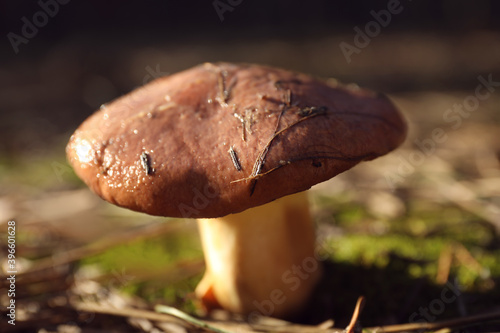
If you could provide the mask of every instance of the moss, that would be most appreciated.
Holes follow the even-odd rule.
[[[20,185],[29,186],[40,191],[71,186],[83,186],[83,184],[69,165],[63,153],[52,153],[50,152],[45,154],[21,155],[10,158],[5,158],[0,161],[0,183],[5,186],[12,185]]]
[[[190,232],[183,231],[173,234],[145,240],[137,241],[114,247],[101,254],[86,259],[81,263],[85,265],[96,264],[100,266],[107,277],[103,284],[114,286],[127,293],[138,296],[152,303],[160,303],[174,305],[186,311],[194,310],[190,295],[201,278],[200,270],[194,270],[184,269],[182,263],[197,262],[201,261],[203,257],[197,235]]]
[[[500,271],[500,249],[491,225],[477,216],[449,203],[444,202],[438,203],[424,199],[412,198],[406,205],[406,213],[396,218],[383,220],[370,214],[363,200],[356,200],[352,193],[336,197],[320,196],[313,199],[316,211],[320,212],[320,223],[336,226],[332,235],[323,235],[322,254],[329,258],[324,262],[326,274],[308,309],[307,318],[339,318],[338,326],[343,327],[342,318],[349,318],[358,296],[365,295],[367,302],[363,315],[364,326],[375,325],[394,320],[406,323],[414,312],[429,306],[449,285],[436,282],[440,259],[448,250],[452,259],[448,280],[456,282],[465,298],[477,300],[467,304],[469,313],[478,313],[491,307],[500,296],[500,291],[495,285],[499,283]],[[441,320],[458,316],[456,303],[445,309],[435,320]]]

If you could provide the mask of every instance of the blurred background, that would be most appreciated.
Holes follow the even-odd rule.
[[[213,1],[37,1],[0,1],[0,160],[0,242],[2,254],[6,254],[7,221],[16,220],[18,279],[18,330],[33,328],[63,331],[68,327],[99,328],[148,331],[144,327],[168,330],[155,322],[150,326],[123,316],[118,318],[76,310],[74,303],[88,298],[116,308],[127,306],[147,309],[158,303],[172,305],[194,314],[197,310],[191,294],[205,267],[194,221],[179,221],[133,213],[104,203],[89,191],[66,164],[64,147],[75,128],[101,105],[160,76],[181,71],[203,62],[220,61],[259,63],[299,71],[384,92],[400,107],[409,124],[409,138],[399,150],[378,160],[363,164],[311,190],[312,209],[318,228],[318,241],[329,258],[324,262],[327,274],[304,314],[293,321],[311,325],[334,318],[336,328],[348,325],[357,296],[364,295],[367,300],[361,319],[363,327],[421,321],[433,322],[500,309],[500,35],[500,3],[492,0],[464,1],[392,1],[284,1],[217,0]],[[447,304],[440,298],[444,289],[453,287],[458,297]],[[478,331],[495,329],[494,323],[483,323],[473,328]],[[0,303],[6,306],[6,285],[2,285]],[[427,317],[419,309],[429,309]],[[227,314],[217,319],[229,321]]]

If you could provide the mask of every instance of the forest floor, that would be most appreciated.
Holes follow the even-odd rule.
[[[200,312],[192,293],[205,268],[195,221],[153,217],[121,209],[100,200],[83,185],[65,161],[64,147],[74,127],[97,107],[100,100],[115,92],[133,88],[145,80],[144,64],[171,72],[218,57],[203,46],[179,46],[175,49],[142,50],[128,56],[127,65],[136,62],[126,83],[119,87],[98,76],[75,75],[79,84],[63,88],[72,90],[62,99],[56,85],[63,85],[71,63],[72,44],[28,66],[41,66],[42,72],[57,62],[65,70],[53,75],[53,87],[43,96],[33,84],[23,86],[24,94],[34,94],[32,99],[19,102],[21,92],[13,93],[9,106],[20,108],[17,115],[3,115],[2,152],[0,159],[0,236],[3,276],[0,286],[1,331],[79,332],[189,332],[222,330],[244,332],[262,331],[331,332],[342,330],[349,324],[358,297],[364,296],[365,304],[360,316],[358,329],[385,326],[385,331],[407,331],[412,328],[397,326],[406,323],[421,323],[414,330],[434,331],[445,327],[456,332],[470,326],[473,332],[499,330],[500,320],[500,87],[480,88],[491,93],[475,106],[470,104],[484,80],[500,81],[498,59],[499,37],[486,34],[460,38],[446,37],[427,39],[422,36],[391,36],[363,51],[356,66],[347,67],[343,59],[328,59],[329,63],[344,63],[328,67],[322,77],[335,73],[369,87],[389,92],[389,96],[403,112],[409,124],[409,135],[403,147],[385,157],[361,164],[329,181],[313,187],[309,193],[325,270],[324,276],[304,313],[288,322],[265,318],[249,324],[243,318],[219,311],[207,316]],[[5,308],[11,300],[8,296],[7,221],[16,221],[16,326],[8,324]],[[318,40],[297,45],[268,42],[266,54],[288,53],[299,47],[304,50],[318,48],[320,44],[338,48],[339,39],[324,37]],[[280,66],[322,75],[312,55],[303,52]],[[211,325],[208,329],[174,314],[161,314],[153,310],[160,304],[176,308]],[[469,52],[490,44],[490,56],[482,53],[453,57],[458,49]],[[233,60],[238,61],[251,47],[252,42],[235,46]],[[401,53],[401,61],[384,62],[383,49]],[[261,48],[253,61],[279,65],[279,58],[266,58]],[[69,115],[58,117],[73,101],[78,99]],[[414,42],[404,49],[398,46],[403,38]],[[70,97],[80,89],[87,89],[84,97]],[[454,105],[462,105],[467,112],[453,112]],[[466,67],[467,58],[477,60]],[[112,77],[120,77],[115,67]],[[19,117],[30,120],[23,125]]]

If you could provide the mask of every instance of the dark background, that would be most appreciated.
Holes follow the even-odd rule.
[[[15,53],[7,37],[9,31],[21,35],[23,16],[33,23],[33,17],[41,8],[37,1],[0,1],[0,27],[3,35],[0,45],[0,154],[14,155],[23,152],[43,151],[46,147],[64,140],[78,124],[100,105],[150,80],[148,73],[157,68],[163,73],[172,73],[206,61],[225,61],[256,62],[307,72],[322,77],[334,77],[386,92],[426,89],[468,88],[475,80],[477,74],[487,66],[489,72],[496,72],[499,67],[491,68],[498,58],[498,37],[492,33],[500,28],[500,3],[492,0],[468,1],[401,1],[402,13],[392,16],[391,21],[360,55],[353,55],[356,60],[349,64],[345,60],[338,45],[342,41],[353,43],[355,25],[361,27],[373,19],[370,12],[387,8],[388,1],[242,1],[231,11],[226,11],[222,22],[211,1],[72,1],[59,6],[58,10],[28,43],[19,45],[19,53]],[[445,47],[444,59],[434,64],[427,53],[418,55],[420,48],[435,49],[438,54]],[[430,62],[437,69],[421,70]],[[412,63],[405,59],[406,53],[412,53]]]
[[[253,36],[273,36],[280,37],[292,34],[325,33],[337,31],[351,31],[353,25],[363,24],[372,19],[369,12],[387,7],[388,1],[383,0],[347,1],[336,1],[320,0],[300,1],[276,0],[272,1],[256,0],[234,1],[236,9],[227,12],[222,23],[215,11],[212,0],[202,1],[160,1],[156,0],[136,1],[126,1],[112,0],[104,2],[96,0],[84,1],[72,0],[61,6],[63,13],[49,24],[38,38],[48,43],[54,43],[79,34],[93,34],[110,33],[109,37],[124,38],[137,37],[144,38],[146,33],[151,39],[160,38],[165,42],[192,37],[222,38],[232,30],[251,31]],[[459,33],[469,29],[498,29],[500,25],[498,18],[500,13],[500,2],[489,0],[466,1],[462,0],[421,1],[401,0],[400,4],[411,9],[400,15],[387,30],[394,31],[402,29],[428,31],[443,30],[452,33]],[[39,9],[37,1],[1,1],[1,26],[4,31],[17,31],[21,16],[29,16]]]

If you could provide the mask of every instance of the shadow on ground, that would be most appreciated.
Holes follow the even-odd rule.
[[[388,264],[385,268],[367,267],[329,261],[324,262],[325,274],[299,321],[309,324],[315,324],[330,319],[335,319],[335,327],[345,327],[349,324],[358,296],[365,296],[365,304],[360,319],[362,327],[389,325],[412,322],[429,322],[440,321],[465,315],[471,315],[486,310],[491,310],[495,300],[500,298],[499,290],[484,292],[464,293],[456,283],[449,281],[444,285],[438,285],[427,278],[416,278],[408,275],[407,263],[416,261],[400,257],[392,254]],[[468,309],[465,304],[475,307]]]

